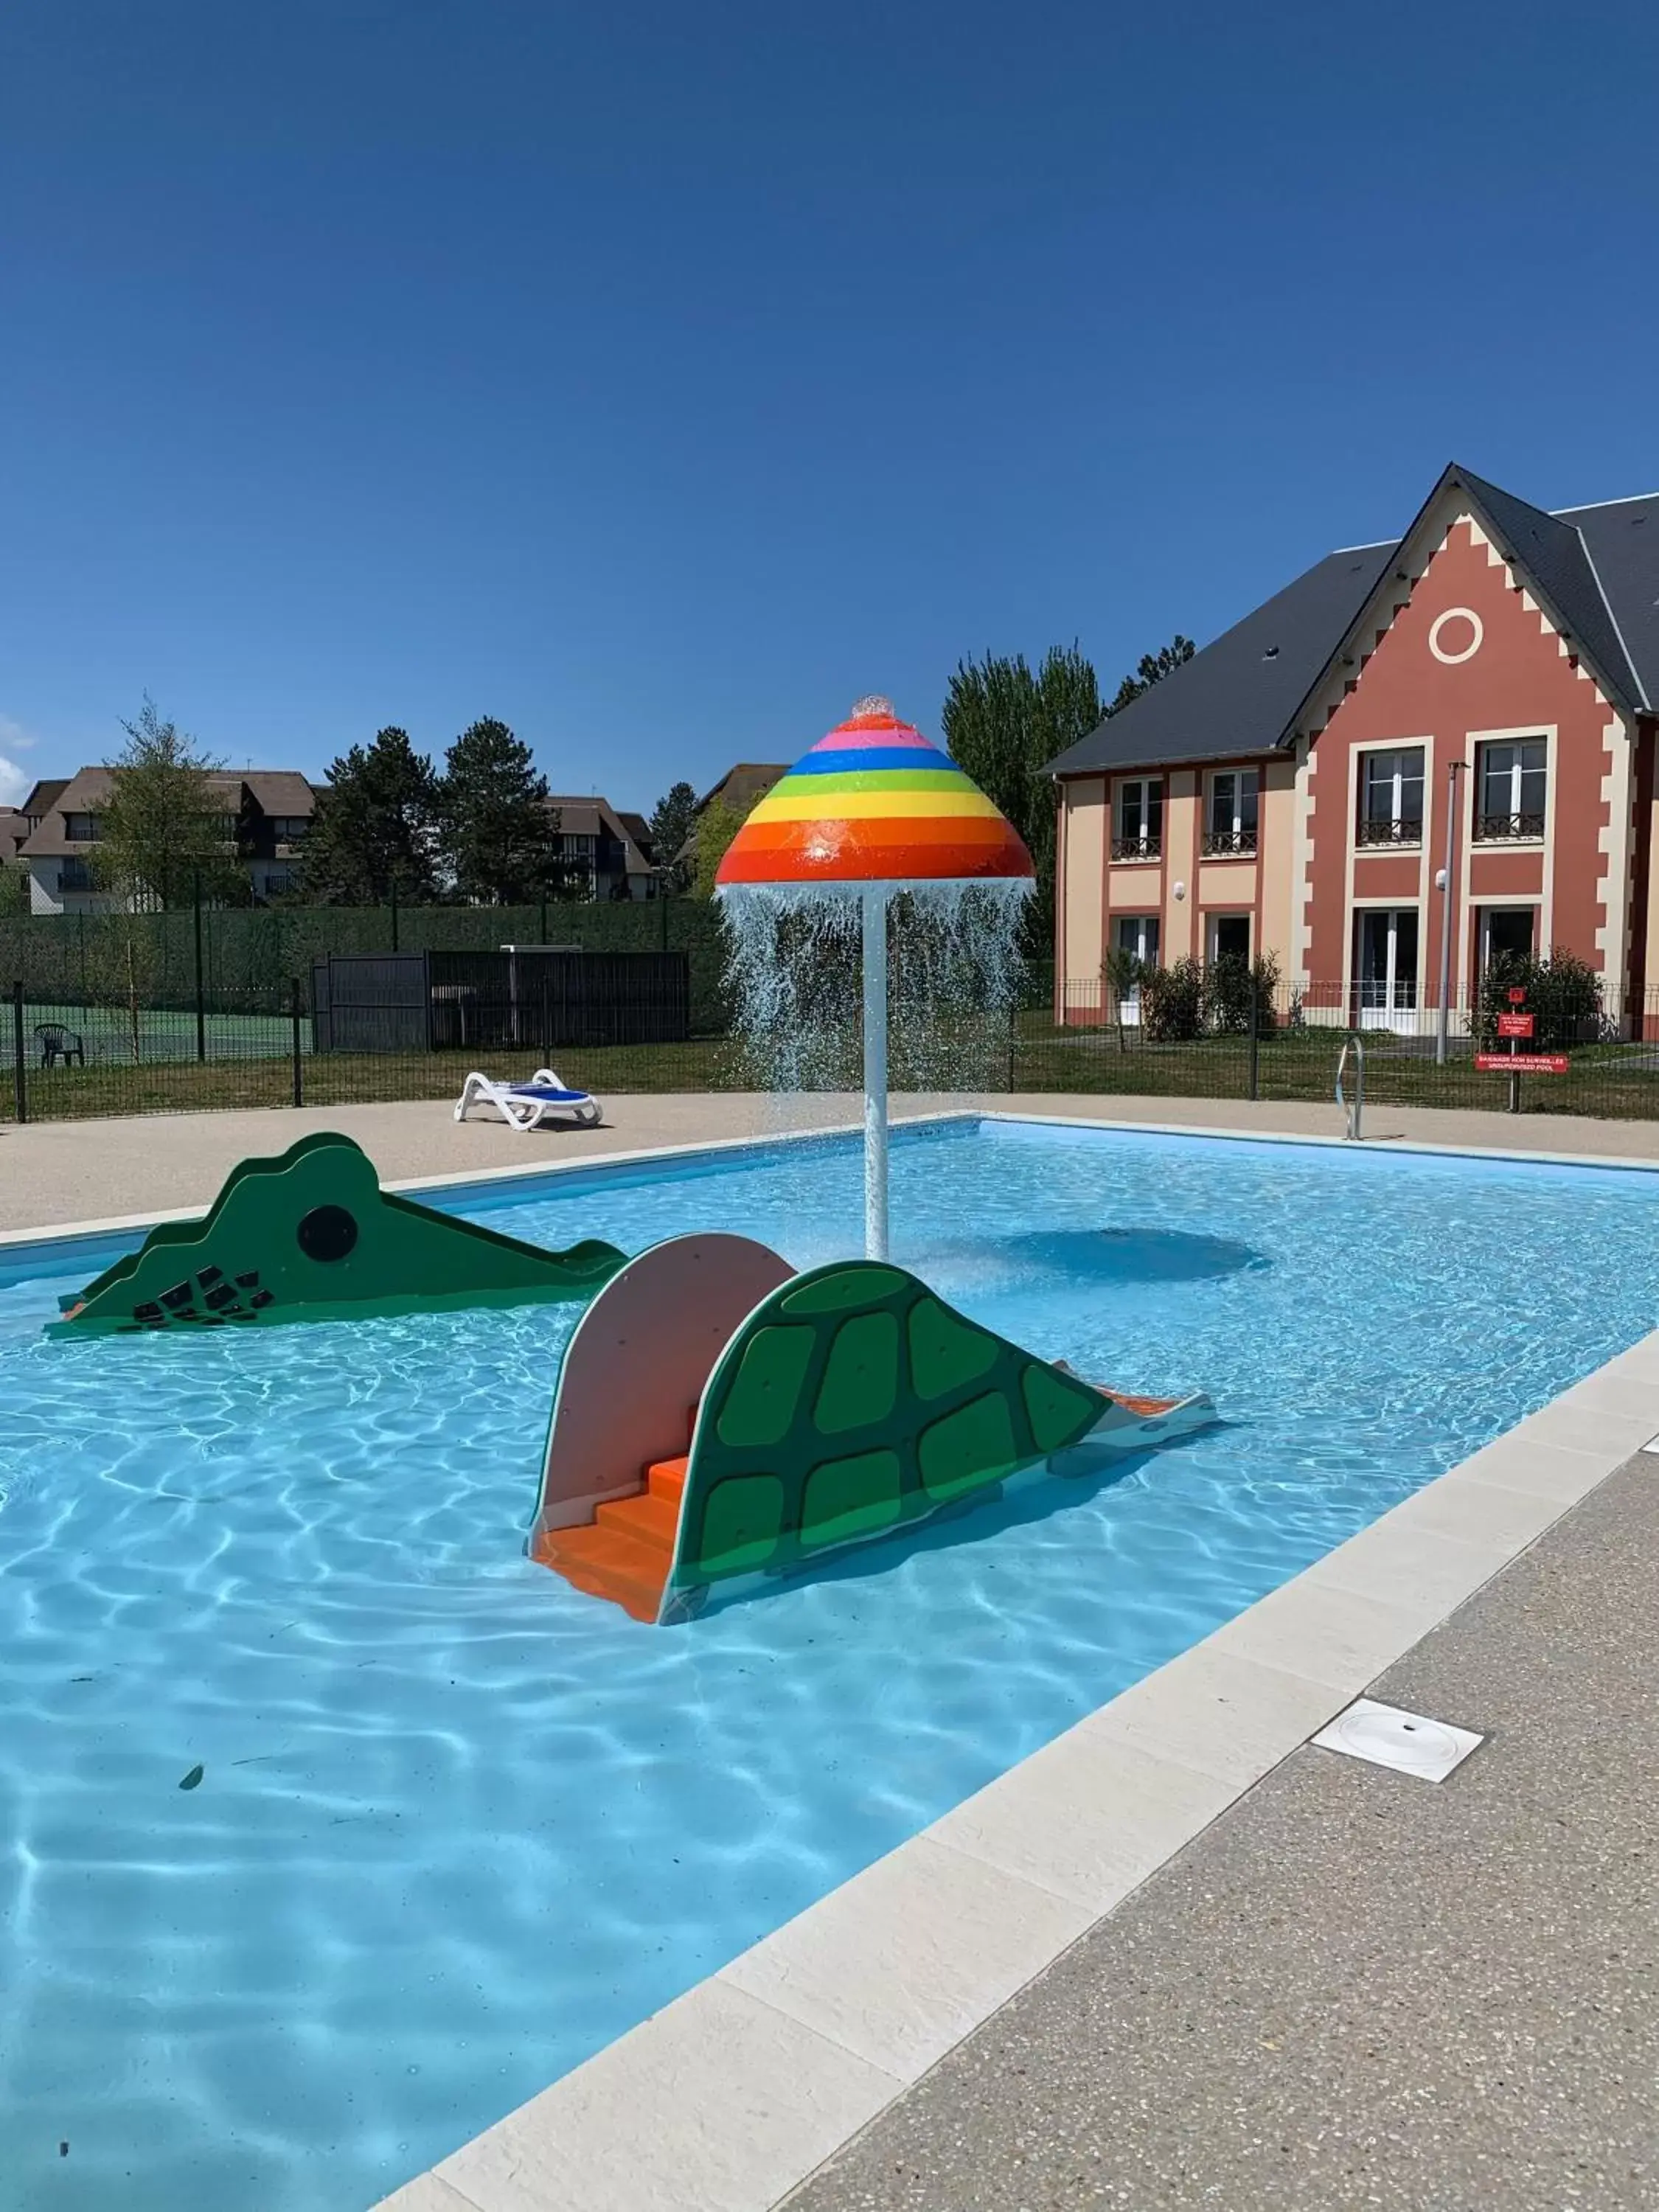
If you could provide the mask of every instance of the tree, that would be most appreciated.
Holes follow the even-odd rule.
[[[720,862],[746,817],[744,812],[723,797],[713,798],[696,818],[694,895],[702,899],[713,899],[716,887],[715,878]]]
[[[1134,675],[1125,675],[1107,712],[1109,715],[1117,713],[1181,665],[1193,659],[1196,648],[1190,639],[1177,632],[1170,642],[1160,649],[1156,655],[1142,655]]]
[[[94,879],[129,912],[191,903],[199,884],[204,896],[222,901],[249,896],[246,876],[236,865],[236,828],[211,780],[222,763],[196,750],[192,739],[162,718],[147,693],[137,721],[122,723],[129,742],[108,766],[111,791],[99,809],[99,840],[92,858]]]
[[[380,731],[369,746],[355,745],[331,763],[311,831],[302,848],[301,880],[305,896],[322,903],[377,905],[389,902],[393,892],[405,903],[428,902],[437,896],[438,779],[428,758],[416,752],[406,731],[390,726]]]
[[[1053,921],[1054,829],[1054,790],[1045,771],[1049,762],[1100,724],[1103,715],[1095,671],[1075,641],[1069,648],[1051,647],[1034,676],[1023,655],[958,663],[940,717],[950,754],[996,804],[1025,841],[1036,872],[1036,890],[1029,912],[1028,941],[1039,946],[1050,940]]]
[[[650,819],[649,828],[653,858],[657,866],[664,872],[664,889],[681,894],[686,890],[692,871],[692,863],[679,857],[691,837],[696,817],[696,799],[694,787],[685,781],[676,781],[658,802]]]
[[[536,771],[529,748],[500,720],[483,719],[471,725],[449,749],[440,790],[440,814],[457,890],[463,898],[479,904],[527,903],[564,885],[558,811],[550,805],[547,781]]]

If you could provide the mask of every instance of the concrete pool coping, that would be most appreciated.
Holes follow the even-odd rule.
[[[382,2202],[383,2212],[539,2212],[554,2205],[605,2212],[769,2212],[842,2147],[1616,1469],[1659,1430],[1659,1330],[1656,1330],[1162,1668],[1133,1686]],[[595,1173],[699,1155],[764,1150],[847,1133],[845,1125],[650,1148],[586,1159],[414,1178],[388,1188],[454,1189]],[[975,1110],[917,1116],[909,1125],[987,1121],[1347,1148],[1342,1139]],[[1538,1164],[1654,1171],[1654,1162],[1394,1141],[1388,1150]],[[0,1237],[0,1249],[101,1237],[200,1212],[190,1208]]]

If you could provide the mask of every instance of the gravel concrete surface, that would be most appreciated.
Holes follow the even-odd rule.
[[[613,1152],[860,1123],[861,1101],[846,1093],[778,1097],[756,1094],[623,1095],[605,1099],[604,1123],[596,1129],[552,1128],[522,1136],[482,1114],[459,1126],[442,1101],[0,1125],[0,1230],[18,1231],[208,1204],[240,1158],[281,1152],[303,1134],[323,1128],[344,1130],[370,1152],[386,1181],[518,1166],[528,1168]],[[1340,1138],[1343,1118],[1334,1104],[1249,1104],[1247,1101],[1006,1093],[894,1099],[894,1115],[973,1109]],[[1367,1115],[1367,1142],[1396,1140],[1659,1160],[1659,1124],[1427,1109],[1376,1109]]]
[[[1659,1460],[1638,1455],[1379,1680],[1371,1694],[1490,1735],[1447,1782],[1432,1785],[1310,1747],[1296,1753],[787,2200],[790,2212],[1079,2212],[1104,2206],[1305,2212],[1363,2207],[1402,2212],[1625,2212],[1659,2206]]]

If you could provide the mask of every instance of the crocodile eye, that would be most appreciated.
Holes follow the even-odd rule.
[[[358,1225],[352,1213],[338,1205],[324,1205],[307,1212],[298,1224],[296,1236],[301,1250],[311,1260],[325,1263],[340,1261],[349,1255],[358,1240]]]

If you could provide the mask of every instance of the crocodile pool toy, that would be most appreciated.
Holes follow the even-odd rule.
[[[588,1298],[623,1266],[624,1255],[609,1243],[588,1239],[561,1253],[544,1249],[381,1190],[374,1166],[356,1144],[342,1133],[321,1133],[301,1139],[279,1158],[246,1159],[233,1170],[208,1213],[199,1220],[165,1224],[73,1297],[46,1333],[61,1337],[105,1332],[161,1332]]]

